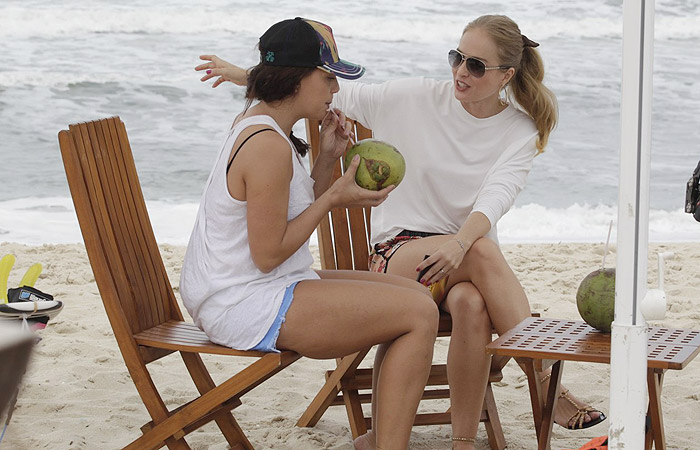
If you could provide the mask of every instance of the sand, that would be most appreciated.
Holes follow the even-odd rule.
[[[14,414],[1,447],[7,449],[116,449],[125,446],[140,434],[139,427],[150,420],[128,375],[106,316],[83,245],[55,245],[29,246],[0,243],[0,254],[13,253],[18,258],[8,284],[13,287],[33,262],[41,262],[45,269],[35,286],[65,302],[65,309],[40,334],[42,339],[33,353]],[[295,423],[322,384],[324,370],[334,367],[334,361],[318,361],[303,358],[244,397],[242,406],[233,411],[256,449],[325,449],[352,450],[351,439],[344,407],[331,407],[315,428],[296,428]],[[504,253],[519,277],[531,301],[532,308],[546,317],[579,319],[574,295],[584,275],[600,266],[603,244],[504,244]],[[674,251],[675,258],[667,261],[665,283],[669,306],[666,319],[655,323],[663,326],[700,329],[700,244],[650,245],[649,282],[654,288],[657,282],[656,251]],[[670,371],[666,374],[662,401],[668,449],[697,449],[700,418],[700,358],[681,371]],[[509,450],[536,449],[525,376],[512,361],[504,370],[504,379],[494,390]],[[565,384],[597,408],[608,412],[609,369],[607,365],[567,363],[564,374]],[[171,355],[151,365],[155,381],[163,394],[167,405],[172,406],[195,395],[179,356]],[[450,449],[450,426],[414,427],[410,449]],[[555,425],[552,449],[577,448],[591,438],[607,433],[607,426],[601,425],[582,431],[569,431]],[[226,449],[226,444],[215,425],[207,425],[187,438],[193,449]],[[223,381],[247,362],[245,358],[204,356],[216,382]],[[172,284],[176,286],[185,248],[162,245],[161,250]],[[442,339],[436,343],[436,360],[444,360],[449,341]],[[486,431],[481,425],[477,438],[477,449],[487,449]],[[447,406],[445,401],[424,404],[421,408],[438,410]],[[614,248],[607,259],[609,267],[615,264]]]

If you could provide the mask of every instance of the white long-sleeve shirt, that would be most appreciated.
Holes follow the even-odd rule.
[[[389,240],[404,229],[455,235],[472,212],[479,211],[487,217],[492,226],[487,236],[497,241],[496,223],[511,207],[516,197],[525,185],[536,151],[537,130],[531,117],[511,105],[496,115],[483,119],[476,118],[467,112],[453,95],[453,82],[419,78],[388,81],[382,84],[341,83],[340,91],[335,95],[333,106],[341,109],[349,117],[372,129],[374,137],[395,146],[406,159],[406,174],[401,184],[391,193],[386,201],[372,210],[371,237],[372,244]]]

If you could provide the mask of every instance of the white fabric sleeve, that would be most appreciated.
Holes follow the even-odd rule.
[[[504,153],[504,157],[495,164],[486,178],[478,194],[471,214],[478,211],[485,215],[493,228],[500,219],[512,206],[517,196],[525,186],[529,172],[532,166],[532,162],[537,153],[535,143],[537,138],[536,134],[528,138],[523,145],[522,141],[515,143]]]
[[[332,107],[338,108],[345,113],[348,118],[358,121],[365,127],[371,129],[379,110],[382,94],[385,89],[385,84],[366,84],[355,82],[340,82],[340,89],[335,95],[332,103]]]

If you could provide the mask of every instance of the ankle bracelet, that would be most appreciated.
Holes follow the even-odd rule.
[[[452,437],[452,441],[460,441],[472,443],[475,443],[476,439],[474,438],[456,437]]]

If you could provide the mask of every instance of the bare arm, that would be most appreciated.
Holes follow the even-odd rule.
[[[253,149],[240,155],[239,168],[244,183],[247,203],[249,244],[254,263],[262,272],[269,272],[285,261],[305,243],[322,218],[326,216],[330,209],[342,206],[375,206],[383,202],[394,187],[391,186],[379,192],[369,191],[358,187],[353,180],[360,158],[354,160],[347,172],[300,214],[292,220],[287,220],[290,181],[293,173],[289,144],[279,136],[270,135],[258,135],[251,142]],[[264,166],[265,171],[259,170]]]
[[[318,198],[328,189],[332,180],[334,167],[338,160],[343,154],[347,148],[349,138],[352,134],[351,127],[347,125],[346,118],[343,112],[337,109],[329,109],[321,124],[320,139],[320,151],[311,173],[311,177],[315,180],[314,189],[315,197]]]
[[[469,216],[463,225],[455,236],[455,246],[459,248],[461,253],[465,254],[471,247],[476,240],[486,235],[492,227],[492,225],[487,217],[483,213],[476,211],[469,215]],[[463,250],[456,241],[461,242],[464,246]]]
[[[200,59],[208,62],[195,67],[195,71],[206,71],[205,75],[200,79],[203,82],[215,77],[220,77],[212,83],[212,88],[215,88],[223,82],[228,81],[240,86],[246,86],[247,82],[247,70],[232,64],[214,55],[200,55]]]

